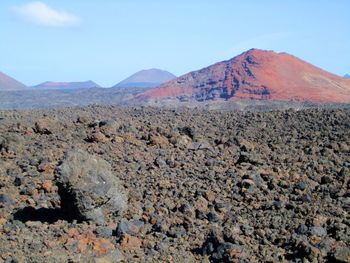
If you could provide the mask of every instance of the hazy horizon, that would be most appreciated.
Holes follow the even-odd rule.
[[[306,2],[285,1],[281,2],[271,1],[171,1],[163,2],[159,0],[110,1],[32,1],[15,0],[0,2],[0,28],[4,41],[0,41],[0,52],[2,59],[0,70],[29,86],[33,86],[46,81],[84,81],[91,80],[105,87],[113,86],[139,70],[154,68],[166,70],[178,76],[223,60],[229,59],[251,48],[257,48],[289,53],[337,75],[343,76],[350,71],[350,31],[348,17],[350,2],[345,0],[333,1],[319,1],[313,0]]]

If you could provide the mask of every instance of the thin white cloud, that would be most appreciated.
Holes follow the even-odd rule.
[[[56,10],[42,2],[38,1],[34,1],[24,5],[14,7],[13,10],[19,16],[27,21],[34,23],[41,26],[54,27],[66,27],[79,25],[81,21],[79,17],[77,16],[61,10]]]

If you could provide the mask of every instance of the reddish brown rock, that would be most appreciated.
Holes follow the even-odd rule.
[[[43,163],[41,163],[38,167],[38,171],[40,172],[44,172],[48,174],[52,174],[54,170],[54,166],[52,164],[45,162]]]
[[[45,191],[45,192],[49,193],[53,192],[54,187],[53,184],[51,180],[45,180],[42,185],[42,187]]]
[[[206,194],[206,198],[209,202],[213,202],[215,200],[215,196],[214,192],[210,191],[209,190]]]
[[[98,238],[90,231],[81,232],[78,228],[69,228],[66,236],[62,236],[58,241],[65,246],[69,250],[73,250],[79,253],[83,253],[89,250],[93,251],[94,255],[98,256],[102,256],[115,249],[115,247],[110,240],[103,238]]]
[[[89,136],[87,140],[91,142],[94,142],[105,143],[109,140],[103,133],[99,131],[96,131],[94,132]]]
[[[122,249],[127,250],[135,250],[140,249],[141,245],[142,245],[142,241],[138,238],[127,234],[124,234],[121,240],[121,245]]]
[[[53,122],[50,120],[46,118],[42,118],[44,119],[39,119],[35,124],[35,130],[37,133],[44,134],[52,134],[52,130]]]
[[[97,255],[100,256],[107,254],[107,253],[115,248],[113,244],[109,240],[105,239],[101,238],[103,239],[96,239],[94,242],[94,250]]]
[[[152,136],[150,141],[151,145],[162,147],[165,147],[169,145],[169,143],[168,139],[163,136],[159,135],[155,135],[157,136]]]
[[[199,211],[202,212],[206,212],[208,208],[208,202],[205,198],[201,197],[199,197],[196,202],[195,204],[195,208]]]
[[[25,127],[24,134],[25,135],[32,135],[34,132],[32,128],[28,127],[26,129]]]
[[[125,140],[123,140],[125,139],[119,136],[115,136],[113,139],[114,142],[119,143],[124,143]]]
[[[0,228],[2,228],[2,226],[8,221],[4,218],[0,218]]]

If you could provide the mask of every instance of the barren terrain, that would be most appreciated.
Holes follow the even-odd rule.
[[[58,110],[0,111],[0,262],[246,262],[350,262],[350,113],[349,109],[325,109],[287,110],[263,112],[207,111],[198,109],[122,108],[107,106],[91,106],[82,108],[67,108]]]

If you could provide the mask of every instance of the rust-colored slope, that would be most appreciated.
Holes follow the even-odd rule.
[[[350,80],[327,72],[291,55],[284,53],[276,53],[272,51],[265,51],[256,49],[252,49],[230,60],[218,63],[198,71],[191,72],[176,79],[166,83],[159,87],[148,91],[138,96],[139,100],[169,98],[191,98],[201,101],[210,100],[220,98],[228,100],[245,99],[249,98],[253,99],[276,100],[291,100],[321,102],[350,102]]]

